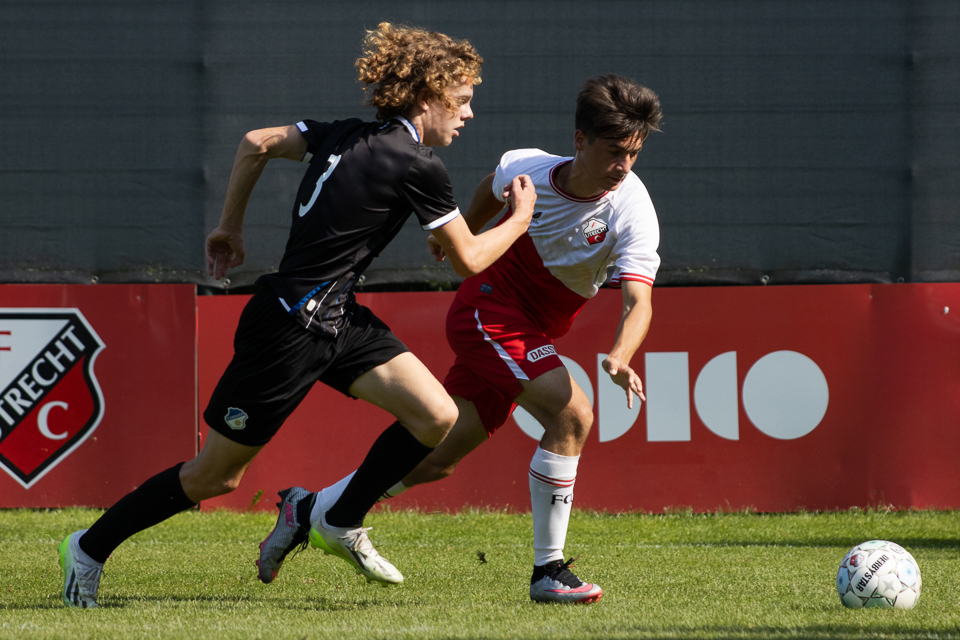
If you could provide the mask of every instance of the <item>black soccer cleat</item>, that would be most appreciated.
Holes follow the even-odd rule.
[[[315,499],[315,495],[300,486],[279,491],[280,502],[276,504],[280,511],[276,525],[269,535],[260,545],[260,555],[256,562],[258,569],[258,578],[267,585],[275,579],[284,560],[290,552],[297,548],[304,549],[308,543],[308,528],[299,524],[297,520],[298,505],[304,500],[310,500],[310,505]]]
[[[565,563],[560,560],[553,561],[541,566],[535,566],[531,580],[530,591],[531,600],[538,602],[553,602],[573,604],[587,604],[597,602],[602,596],[602,589],[597,585],[583,582],[569,569],[576,558],[572,558]]]

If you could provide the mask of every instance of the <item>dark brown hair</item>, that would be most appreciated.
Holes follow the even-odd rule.
[[[355,63],[365,89],[374,85],[364,103],[377,107],[377,120],[384,121],[404,113],[415,104],[421,91],[425,89],[450,112],[455,112],[457,107],[448,95],[448,90],[464,82],[481,83],[480,72],[483,61],[473,46],[465,40],[457,41],[443,34],[414,27],[400,27],[383,21],[374,31],[368,31],[364,41],[364,53]]]
[[[659,124],[662,116],[658,95],[648,88],[622,76],[614,75],[605,75],[585,82],[578,96],[575,120],[576,129],[582,131],[589,139],[604,138],[621,139],[639,135],[641,140],[645,139],[651,131],[659,131]]]

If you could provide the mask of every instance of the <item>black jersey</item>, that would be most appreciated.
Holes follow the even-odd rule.
[[[407,120],[395,119],[385,123],[366,123],[356,119],[326,123],[305,120],[297,125],[309,145],[304,161],[311,163],[302,181],[293,207],[291,232],[278,272],[262,276],[257,282],[267,285],[278,295],[290,314],[310,331],[336,337],[354,300],[354,288],[361,273],[395,236],[411,213],[416,215],[423,229],[428,230],[442,226],[460,214],[445,167],[430,148],[420,143],[416,130]]]

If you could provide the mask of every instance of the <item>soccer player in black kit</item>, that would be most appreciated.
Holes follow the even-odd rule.
[[[504,192],[514,213],[507,222],[475,237],[461,216],[444,166],[429,147],[449,145],[472,115],[470,103],[483,61],[471,45],[437,33],[383,24],[366,35],[364,55],[356,63],[362,84],[373,88],[367,101],[377,108],[377,123],[351,120],[323,123],[306,120],[291,126],[250,131],[242,140],[234,162],[219,226],[206,239],[207,270],[218,279],[244,261],[242,226],[247,201],[267,161],[278,157],[310,163],[293,205],[291,233],[278,271],[257,281],[264,286],[245,306],[234,339],[235,352],[203,415],[211,431],[198,457],[156,474],[105,512],[89,529],[72,533],[58,547],[64,574],[63,603],[69,607],[94,608],[104,561],[125,539],[202,501],[234,490],[254,458],[317,381],[382,408],[397,418],[378,438],[336,504],[322,506],[314,494],[298,488],[282,491],[278,524],[260,547],[259,578],[271,583],[289,551],[308,542],[347,561],[370,580],[391,584],[404,580],[399,571],[375,551],[362,526],[365,515],[385,490],[403,478],[441,442],[458,417],[456,405],[433,375],[369,310],[356,303],[353,289],[363,271],[396,234],[411,212],[442,246],[457,272],[465,277],[485,270],[528,228],[536,196],[527,176],[517,177]]]

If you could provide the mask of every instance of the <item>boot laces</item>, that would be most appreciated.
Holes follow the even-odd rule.
[[[362,527],[348,532],[343,536],[341,536],[341,540],[344,540],[348,549],[372,557],[378,555],[369,538],[366,532],[372,529],[372,527],[362,528]]]
[[[570,570],[579,556],[569,559],[550,571],[549,574],[552,579],[569,587],[575,588],[579,587],[584,583]]]
[[[83,595],[90,597],[96,597],[99,587],[99,583],[103,573],[103,567],[94,565],[87,565],[75,560],[73,568]]]

